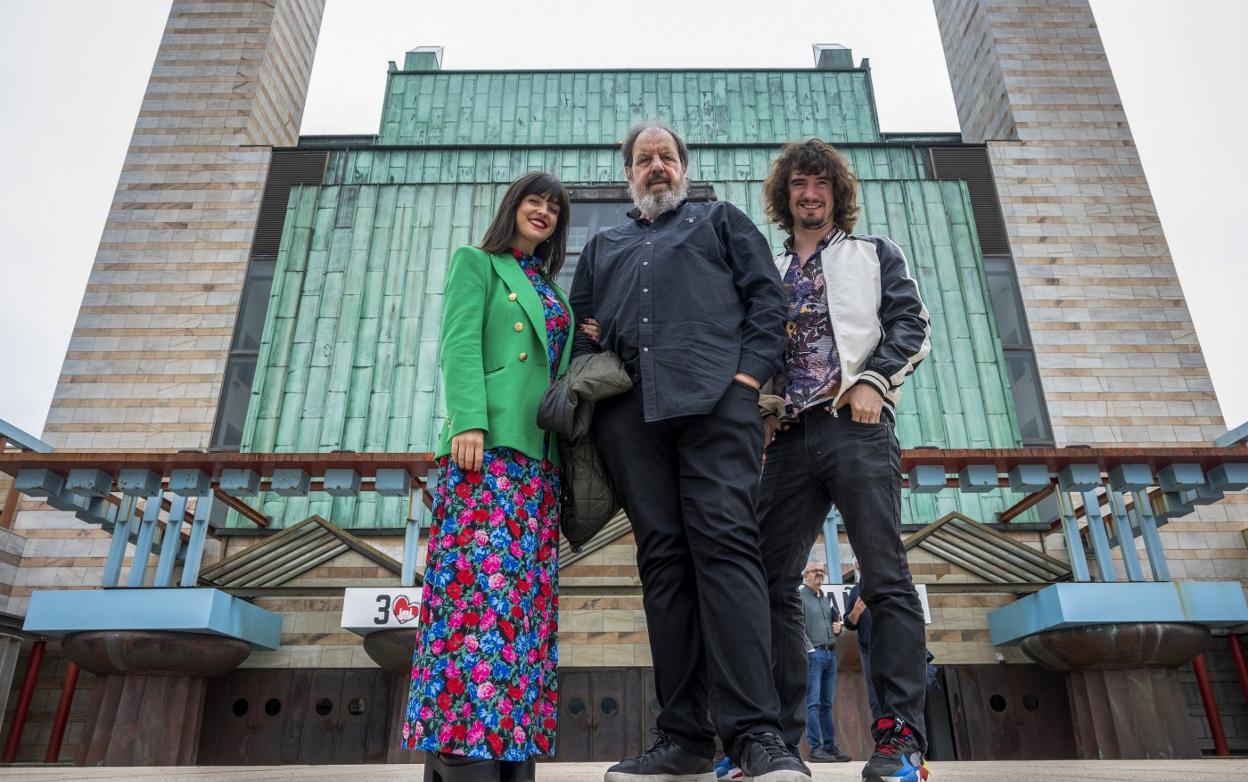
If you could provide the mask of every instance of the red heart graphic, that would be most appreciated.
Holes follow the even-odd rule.
[[[406,596],[401,595],[394,599],[392,606],[393,615],[400,624],[405,623],[416,617],[418,610],[418,604],[410,601]]]

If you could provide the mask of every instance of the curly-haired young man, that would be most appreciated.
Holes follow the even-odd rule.
[[[856,180],[844,158],[830,144],[816,139],[785,144],[763,187],[767,216],[790,235],[776,261],[788,297],[787,342],[782,372],[773,379],[773,392],[784,400],[784,413],[766,419],[766,456],[759,497],[760,541],[772,609],[773,669],[782,706],[782,730],[786,744],[797,745],[804,727],[807,654],[802,632],[802,604],[797,588],[802,566],[833,504],[841,513],[862,573],[862,595],[874,617],[872,637],[872,685],[880,699],[882,715],[873,725],[876,749],[862,772],[865,780],[926,780],[922,720],[926,675],[923,615],[900,539],[900,449],[894,430],[894,411],[903,383],[930,350],[928,315],[900,248],[886,237],[852,235],[857,216]]]

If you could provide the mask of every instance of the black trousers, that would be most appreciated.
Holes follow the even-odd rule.
[[[908,567],[900,530],[900,449],[887,411],[878,424],[853,423],[847,407],[835,416],[818,407],[779,431],[767,450],[759,498],[760,546],[767,574],[772,623],[772,669],[781,705],[781,730],[786,743],[796,745],[804,731],[806,674],[802,607],[797,590],[805,560],[833,504],[839,509],[862,576],[861,595],[872,613],[870,681],[883,716],[902,718],[917,731],[922,732],[926,678],[925,633],[922,609]]]
[[[597,404],[592,435],[634,531],[659,706],[656,726],[687,751],[710,759],[714,754],[716,733],[729,749],[738,736],[763,730],[778,731],[779,704],[771,676],[767,586],[760,554],[755,504],[762,447],[762,428],[757,409],[757,392],[734,381],[710,414],[644,423],[641,388]]]

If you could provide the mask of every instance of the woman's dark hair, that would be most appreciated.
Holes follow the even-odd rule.
[[[531,172],[518,178],[506,191],[495,215],[480,244],[480,249],[488,253],[506,253],[512,246],[512,240],[516,232],[516,212],[526,197],[536,194],[556,203],[559,209],[555,229],[550,237],[535,248],[533,255],[541,260],[542,273],[552,280],[559,272],[564,264],[569,221],[571,216],[569,197],[565,188],[558,178],[544,172]]]
[[[831,145],[819,139],[811,139],[806,141],[786,143],[771,168],[763,186],[763,204],[767,217],[788,234],[793,234],[793,218],[789,206],[789,180],[794,173],[816,176],[826,176],[832,181],[833,197],[833,223],[845,233],[851,233],[856,223],[859,211],[856,188],[857,180],[844,157]]]

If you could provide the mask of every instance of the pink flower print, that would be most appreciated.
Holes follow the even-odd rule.
[[[410,723],[405,722],[402,731],[402,735],[405,741],[410,738],[412,732]]]
[[[474,534],[474,543],[479,546],[484,546],[488,544],[488,532],[484,529],[478,528]]]
[[[481,622],[481,627],[484,629],[488,629],[493,628],[497,621],[497,615],[493,609],[488,608],[482,613]]]
[[[458,513],[458,522],[462,525],[466,526],[471,524],[473,514],[472,510],[467,508]]]
[[[461,674],[457,666],[453,660],[449,660],[444,674],[446,679],[456,679],[461,678]]]
[[[491,513],[490,518],[491,526],[497,526],[503,522],[505,517],[501,507],[495,507]]]
[[[494,573],[489,577],[488,584],[490,589],[497,590],[505,586],[506,582],[506,578],[500,573]]]
[[[496,476],[505,476],[507,467],[503,460],[495,460],[491,462],[489,469],[490,474]]]
[[[478,591],[473,593],[471,602],[474,607],[480,607],[484,602],[484,596],[482,592]]]
[[[522,552],[518,541],[514,540],[510,543],[509,552],[513,557],[518,558],[522,558]]]
[[[511,480],[504,476],[500,476],[496,482],[496,486],[498,490],[503,491],[510,489],[511,485]]]
[[[420,718],[424,721],[430,720],[434,715],[433,709],[426,705],[420,709]],[[418,734],[423,732],[423,725],[417,722],[417,730]]]
[[[439,729],[438,736],[439,743],[447,744],[451,741],[452,735],[452,725],[448,722]]]
[[[477,684],[481,684],[489,677],[490,665],[484,661],[479,661],[473,668],[471,675],[472,681]]]
[[[440,543],[440,548],[444,549],[448,548],[454,544],[454,536],[448,533],[441,536]]]
[[[516,662],[517,657],[513,647],[508,643],[501,648],[501,655],[506,663],[513,664]]]
[[[492,503],[493,497],[492,492],[487,489],[482,491],[481,500],[483,504],[488,504]]]
[[[483,700],[492,698],[495,693],[495,687],[491,682],[487,681],[480,684],[477,689],[477,697]]]
[[[501,568],[501,559],[497,553],[490,553],[485,559],[482,564],[482,570],[487,574],[495,574]]]
[[[525,732],[519,726],[513,730],[513,739],[514,743],[519,744],[525,744]]]
[[[431,652],[436,655],[442,654],[445,648],[445,641],[440,638],[433,640],[430,646]]]
[[[503,697],[498,704],[499,713],[503,715],[507,715],[511,713],[513,709],[512,701],[509,698]]]
[[[449,627],[456,628],[462,626],[463,622],[463,612],[456,609],[450,616],[448,621]]]
[[[469,729],[467,736],[467,742],[474,744],[480,742],[484,737],[484,726],[480,723],[474,723]]]
[[[466,649],[471,652],[475,652],[479,647],[479,643],[477,637],[473,635],[466,636],[464,644]]]

